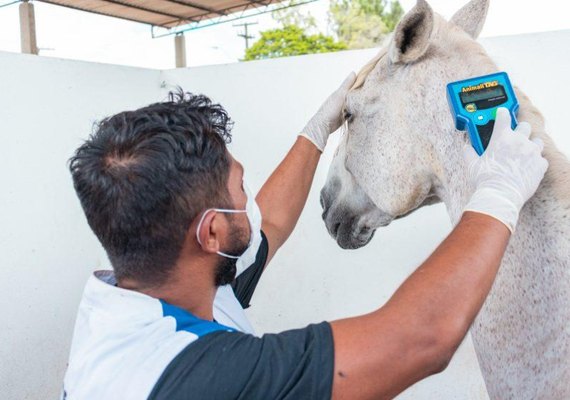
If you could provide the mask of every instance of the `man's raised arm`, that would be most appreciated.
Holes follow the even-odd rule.
[[[318,162],[330,134],[338,129],[342,123],[342,109],[347,92],[352,86],[356,78],[355,74],[351,73],[337,90],[330,95],[306,126],[289,152],[261,189],[256,198],[262,214],[263,222],[262,229],[268,238],[269,248],[268,262],[287,239],[293,230],[299,218],[308,196]]]

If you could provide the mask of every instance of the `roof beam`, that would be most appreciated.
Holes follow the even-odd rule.
[[[190,18],[184,18],[179,15],[172,14],[153,9],[137,5],[135,5],[118,0],[99,0],[101,1],[117,5],[120,5],[125,7],[139,10],[172,18],[182,21],[195,21]]]
[[[255,0],[248,0],[249,3],[258,4],[262,5],[267,6],[271,4],[272,4],[272,2],[271,0],[267,1]]]
[[[103,12],[83,7],[60,3],[52,0],[38,0],[46,3],[79,11],[92,13],[103,16],[117,18],[139,23],[142,23],[152,25],[151,22],[148,22],[115,14]]]
[[[181,0],[164,0],[172,3],[182,5],[201,10],[209,13],[221,15],[226,15],[226,13],[220,10],[213,9],[202,5],[187,1]]]
[[[250,8],[250,6],[257,6],[261,5],[266,7],[273,4],[273,0],[268,0],[264,1],[258,0],[245,0],[245,3],[239,4],[234,5],[227,8],[226,9],[214,10],[215,13],[222,15],[226,15],[231,14],[233,9],[244,7],[244,11]],[[201,15],[194,16],[199,19],[198,23],[202,18],[208,14],[201,14]],[[172,1],[168,0],[166,1]]]
[[[272,11],[269,6],[283,2],[283,0],[236,0],[216,3],[203,0],[147,0],[143,1],[123,0],[84,0],[80,1],[68,0],[36,0],[61,6],[148,24],[154,27],[160,27],[172,30],[172,34],[234,20],[239,19]],[[299,5],[318,0],[299,0]],[[189,25],[189,29],[183,29],[185,25]],[[202,23],[206,21],[213,21],[209,24]],[[234,15],[241,11],[240,16]],[[15,0],[19,2],[28,0]],[[153,32],[153,37],[157,36]]]
[[[242,3],[233,7],[228,7],[222,11],[228,11],[229,15],[205,19],[203,20],[210,21],[209,23],[202,24],[202,21],[197,21],[193,24],[189,24],[180,26],[168,26],[168,24],[176,21],[165,22],[163,27],[169,30],[169,32],[159,34],[155,33],[155,26],[151,26],[151,33],[153,38],[158,38],[182,33],[194,30],[212,26],[228,22],[239,20],[250,17],[288,8],[295,7],[318,1],[319,0],[300,0],[300,2],[293,5],[288,5],[276,8],[267,7],[268,4],[264,4],[265,9],[253,7],[246,7],[240,15],[229,12],[233,8],[245,6],[247,4]],[[246,10],[261,10],[256,13],[247,15]],[[208,14],[202,14],[194,17],[202,19]],[[281,1],[272,0],[270,4],[277,4]],[[247,5],[254,6],[251,2]]]

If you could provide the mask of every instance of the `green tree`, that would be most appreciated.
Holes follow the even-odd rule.
[[[332,26],[339,40],[345,42],[350,49],[365,48],[377,46],[381,41],[389,32],[393,31],[397,23],[403,14],[403,10],[398,0],[331,0],[329,12]]]
[[[303,8],[298,4],[303,0],[291,0],[287,3],[283,3],[284,7],[272,12],[272,18],[283,26],[295,25],[301,28],[307,32],[311,32],[316,31],[317,27],[316,19],[312,16],[310,12],[305,13]]]
[[[295,25],[288,25],[282,28],[261,32],[261,37],[250,48],[246,50],[244,61],[256,60],[300,55],[316,53],[332,52],[346,49],[346,45],[335,41],[332,37],[321,34],[307,34],[305,30]]]
[[[404,14],[404,10],[398,0],[396,0],[391,2],[390,7],[390,11],[382,13],[382,18],[388,29],[390,33],[394,30],[397,24],[400,20]]]

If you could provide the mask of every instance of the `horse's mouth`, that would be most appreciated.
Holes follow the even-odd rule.
[[[377,222],[373,228],[365,226],[361,228],[357,228],[357,218],[352,219],[350,223],[343,225],[337,223],[332,229],[327,225],[329,229],[329,233],[341,248],[346,249],[358,249],[367,245],[372,239],[377,229],[388,226],[392,222],[406,217],[423,207],[438,203],[440,200],[434,196],[430,196],[417,207],[411,209],[399,215],[393,217],[386,213],[382,213],[381,219]]]
[[[358,249],[367,245],[372,239],[377,229],[389,225],[393,218],[387,218],[381,221],[380,221],[378,225],[374,227],[363,226],[358,228],[356,224],[345,224],[333,227],[329,229],[329,233],[341,248],[351,250]]]
[[[372,239],[377,228],[388,226],[395,217],[375,207],[373,203],[369,200],[363,204],[359,204],[357,209],[337,201],[327,195],[325,189],[321,193],[321,204],[323,208],[322,218],[329,234],[337,243],[342,249],[357,249],[366,246]]]
[[[356,236],[349,237],[342,235],[337,235],[336,240],[337,244],[343,249],[349,250],[353,250],[358,249],[367,245],[372,239],[376,231],[376,229],[370,231],[370,233],[364,235],[360,234]]]

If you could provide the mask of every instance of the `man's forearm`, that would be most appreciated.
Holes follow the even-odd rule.
[[[263,228],[273,248],[279,248],[289,236],[296,224],[306,202],[321,153],[310,141],[303,137],[298,137],[296,141],[284,159],[272,174],[257,195],[256,200],[260,208],[263,219]]]
[[[457,227],[426,261],[409,277],[388,302],[387,307],[392,307],[408,309],[415,314],[414,318],[428,324],[440,324],[436,329],[447,339],[451,341],[451,347],[459,345],[480,309],[491,288],[499,267],[511,233],[504,224],[494,218],[478,213],[466,212]]]
[[[276,251],[288,239],[298,220],[306,201],[320,156],[326,145],[329,135],[340,127],[343,121],[342,109],[344,104],[346,95],[356,80],[356,74],[352,71],[337,90],[328,97],[300,133],[295,143],[285,158],[273,173],[259,193],[256,199],[261,211],[263,219],[262,227],[268,239],[269,245],[268,260],[272,258]]]
[[[335,345],[335,398],[341,398],[348,393],[354,393],[350,387],[360,387],[361,395],[351,398],[375,398],[392,397],[415,382],[439,370],[449,359],[462,340],[481,307],[491,288],[511,233],[504,224],[493,218],[482,214],[467,212],[454,230],[438,248],[402,285],[383,308],[365,316],[332,322]]]

